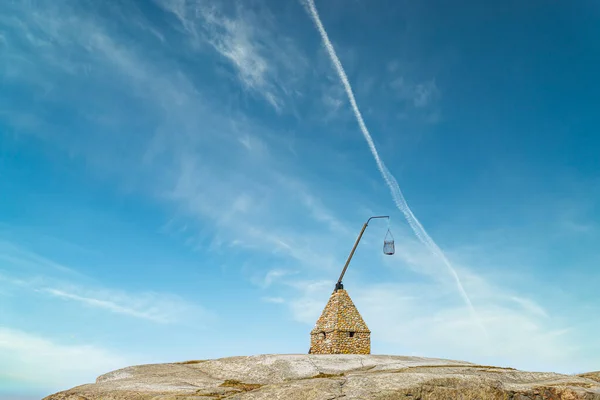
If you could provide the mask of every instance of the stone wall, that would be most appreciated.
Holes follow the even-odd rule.
[[[331,296],[326,306],[311,333],[311,343],[310,354],[370,354],[370,332],[366,324],[346,291],[342,289],[334,292]]]
[[[349,337],[349,332],[343,331],[332,331],[324,333],[326,334],[325,340],[321,338],[322,333],[315,334],[311,333],[311,354],[370,354],[370,333],[362,332],[355,332],[353,337]]]

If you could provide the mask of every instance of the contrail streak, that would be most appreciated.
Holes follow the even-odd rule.
[[[459,292],[469,309],[475,319],[481,326],[485,330],[479,319],[470,299],[465,290],[457,273],[443,252],[428,234],[413,213],[406,201],[395,178],[389,171],[380,157],[357,104],[353,91],[343,67],[337,55],[325,29],[321,21],[315,5],[314,0],[304,0],[310,14],[319,32],[324,45],[327,51],[343,85],[360,128],[380,171],[390,190],[395,203],[404,216],[417,237],[424,244],[436,255],[441,259],[446,266],[453,277]]]

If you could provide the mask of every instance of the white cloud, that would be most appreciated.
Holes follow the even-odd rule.
[[[132,365],[135,360],[125,357],[122,352],[118,354],[93,345],[59,343],[38,335],[29,333],[0,326],[0,376],[6,377],[12,382],[19,383],[28,388],[30,392],[64,390],[76,385],[86,382],[92,383],[98,375],[116,369]]]
[[[404,77],[400,76],[400,77],[395,78],[390,82],[390,86],[394,92],[395,96],[400,99],[410,101],[415,108],[424,108],[432,106],[436,103],[440,96],[440,92],[434,79],[425,82],[415,83],[409,81]]]
[[[269,287],[273,283],[285,276],[292,274],[294,274],[294,271],[290,271],[278,269],[272,269],[267,272],[262,281],[262,286],[265,288]]]
[[[244,132],[239,134],[238,140],[248,151],[256,153],[263,153],[268,151],[267,145],[260,139],[254,135],[253,135],[248,132]]]
[[[285,303],[285,299],[284,299],[281,297],[263,297],[262,299],[264,302],[277,304],[281,304]]]
[[[387,68],[388,72],[393,73],[395,73],[400,67],[400,62],[396,60],[392,60],[394,61],[390,61],[387,65]]]
[[[238,165],[232,164],[215,166],[200,164],[192,154],[182,153],[179,168],[173,170],[171,175],[175,180],[164,197],[177,206],[182,219],[188,225],[191,217],[197,222],[210,221],[214,229],[210,233],[210,248],[215,251],[236,249],[276,257],[286,263],[283,267],[331,268],[339,263],[338,256],[329,251],[335,244],[349,235],[343,223],[312,192],[304,182],[289,175],[278,166],[282,164],[282,159],[266,156],[258,160],[237,159]],[[187,233],[192,246],[200,245],[205,246],[205,234],[192,231]],[[290,224],[295,220],[308,218],[320,224],[292,229]],[[176,224],[171,223],[171,231],[177,231]],[[280,154],[277,147],[271,153]],[[252,271],[254,275],[264,271]]]
[[[343,107],[346,103],[347,100],[342,86],[336,81],[323,85],[321,100],[322,106],[319,104],[317,116],[321,116],[326,122],[335,118],[340,118],[341,115],[347,114],[347,110]]]
[[[413,104],[417,107],[425,107],[431,104],[439,95],[439,91],[434,80],[423,83],[420,83],[416,85],[414,89]]]
[[[220,54],[231,62],[237,70],[242,84],[251,89],[261,92],[274,107],[279,109],[281,105],[269,86],[268,78],[270,66],[267,58],[260,54],[255,37],[255,27],[242,19],[233,20],[217,14],[215,9],[208,10],[204,9],[203,15],[209,31],[209,42]]]
[[[26,7],[1,14],[2,21],[14,23],[17,34],[3,38],[11,61],[0,72],[35,87],[32,93],[44,93],[43,100],[60,102],[59,96],[66,95],[69,109],[89,119],[87,135],[67,137],[63,142],[70,152],[75,147],[89,159],[105,157],[96,170],[115,169],[119,178],[133,172],[136,185],[169,204],[177,213],[166,230],[195,246],[216,251],[245,250],[248,256],[259,254],[269,261],[253,263],[251,275],[259,286],[270,288],[286,279],[285,271],[318,272],[336,277],[357,232],[349,228],[339,216],[374,215],[364,207],[355,212],[346,200],[341,211],[318,195],[317,184],[309,186],[285,168],[291,165],[289,144],[268,129],[247,118],[209,106],[193,79],[157,47],[149,50],[139,43],[121,42],[96,16],[79,14],[50,0],[33,12]],[[528,360],[556,365],[570,355],[575,359],[576,349],[569,347],[569,331],[557,322],[554,310],[483,275],[470,272],[476,269],[458,265],[460,275],[499,347],[491,352],[487,342],[476,335],[451,286],[446,285],[449,278],[433,257],[407,237],[398,237],[396,258],[384,261],[388,273],[415,273],[428,283],[417,285],[377,285],[367,280],[351,292],[374,332],[375,343],[386,343],[388,350],[475,359],[489,356],[526,365]],[[288,105],[289,98],[297,95],[297,83],[308,63],[296,47],[276,31],[269,15],[259,14],[240,5],[231,13],[205,7],[206,3],[183,0],[163,1],[193,42],[208,44],[231,64],[243,87],[264,97],[276,110]],[[53,281],[18,279],[12,284],[36,287],[43,295],[108,312],[163,323],[174,323],[185,319],[186,312],[203,313],[201,309],[169,294],[123,292]],[[295,319],[313,325],[336,281],[306,281],[299,279],[291,285],[298,291],[297,297],[265,297],[265,301],[288,304]],[[430,110],[441,95],[435,80],[416,82],[400,77],[391,83],[398,97],[418,108]],[[140,129],[140,136],[121,120],[112,99],[134,96],[136,101],[125,104],[141,108],[153,118],[151,128]],[[34,254],[0,252],[0,261],[32,270],[72,272],[69,268]],[[69,101],[70,90],[80,94],[92,87],[110,89],[109,101],[103,102],[96,96],[75,96],[79,100],[93,98],[99,100],[84,111]],[[25,129],[45,123],[43,115],[30,115],[24,110],[3,109],[2,118],[18,117],[13,123]],[[136,20],[136,24],[154,38],[151,46],[171,46],[174,41]],[[338,84],[323,95],[333,110],[339,108]],[[69,89],[57,87],[55,74],[68,74]],[[399,63],[391,63],[388,70],[398,76]],[[125,157],[113,154],[123,147]],[[9,7],[19,7],[19,2],[8,2]],[[97,103],[107,109],[95,112]],[[584,226],[573,225],[573,230],[584,230]],[[19,48],[30,50],[19,55]],[[367,236],[361,246],[370,243]]]
[[[0,273],[0,281],[21,289],[18,294],[23,295],[23,290],[30,290],[51,297],[80,304],[84,306],[163,324],[178,324],[187,322],[191,314],[195,320],[210,322],[213,318],[212,314],[201,306],[188,302],[177,295],[151,292],[130,293],[113,289],[106,289],[88,288],[84,286],[72,284],[61,279],[55,279],[38,276],[31,278],[13,278]]]
[[[458,359],[490,365],[508,366],[528,370],[554,371],[572,373],[593,370],[598,354],[588,345],[579,344],[577,333],[567,320],[558,315],[561,310],[549,309],[539,304],[532,293],[522,293],[520,288],[511,288],[502,281],[487,276],[496,276],[495,272],[502,271],[501,267],[480,266],[486,275],[458,261],[455,266],[487,332],[486,337],[462,302],[453,285],[452,279],[435,257],[428,254],[419,244],[407,237],[401,231],[396,234],[399,246],[395,257],[383,258],[382,263],[386,268],[387,282],[391,278],[393,283],[377,283],[363,276],[360,269],[353,273],[354,285],[345,285],[372,332],[372,347],[375,354],[403,354]],[[312,326],[320,315],[333,289],[334,280],[291,280],[283,277],[281,283],[291,288],[283,298],[294,319]],[[375,252],[375,243],[362,242],[363,251]],[[450,257],[459,261],[466,258],[455,250],[448,252]],[[550,293],[555,289],[546,286],[545,292]]]
[[[463,305],[455,301],[442,285],[429,283],[417,285],[405,284],[374,284],[364,283],[359,286],[347,289],[372,332],[372,351],[377,354],[400,354],[457,359],[491,365],[507,366],[530,370],[557,371],[571,373],[594,368],[594,355],[587,355],[576,345],[568,330],[535,311],[507,306],[498,301],[487,300],[476,305],[477,311],[488,332],[488,338],[484,336]],[[333,288],[331,281],[314,281],[295,286],[299,289],[298,297],[285,298],[295,320],[312,326],[322,311]]]
[[[295,46],[292,41],[284,36],[282,32],[277,31],[276,20],[264,6],[257,12],[241,3],[237,3],[233,12],[228,14],[223,9],[223,5],[216,2],[199,3],[195,1],[181,0],[158,0],[158,4],[176,17],[194,45],[203,42],[207,43],[233,66],[239,80],[245,88],[252,92],[259,94],[278,111],[282,110],[285,101],[284,97],[295,94],[298,90],[295,83],[305,72],[308,62]]]
[[[329,295],[333,290],[334,282],[327,280],[312,281],[306,280],[298,280],[293,282],[288,282],[288,285],[295,288],[299,293],[299,297],[286,299],[286,302],[290,308],[294,320],[312,325],[314,324],[325,306]]]
[[[17,267],[23,271],[40,271],[44,270],[50,272],[59,272],[66,273],[70,275],[79,275],[74,269],[43,257],[29,250],[8,241],[0,239],[0,268],[3,265],[9,265]]]
[[[52,288],[41,288],[39,292],[64,300],[76,302],[88,307],[96,308],[115,313],[165,324],[182,322],[192,316],[197,320],[201,320],[207,316],[207,312],[199,306],[188,303],[178,296],[152,293],[140,293],[132,294],[111,290],[94,291],[70,286],[69,291]]]
[[[520,297],[516,296],[511,296],[510,299],[520,305],[523,309],[528,311],[538,316],[544,317],[548,317],[547,313],[543,308],[534,302],[530,299]]]
[[[552,199],[555,204],[551,212],[555,216],[555,222],[558,227],[557,231],[559,235],[582,235],[584,236],[597,234],[599,232],[597,223],[593,216],[593,210],[595,202],[589,200],[597,197],[595,190],[591,190],[584,196],[577,196],[576,200],[572,199],[568,200],[562,199]],[[597,186],[595,182],[591,182],[590,186]]]
[[[209,312],[201,307],[186,301],[177,295],[151,292],[143,292],[131,293],[120,290],[101,288],[95,288],[72,282],[86,281],[86,277],[76,272],[72,268],[68,268],[24,248],[6,241],[0,241],[0,281],[5,283],[5,289],[12,287],[19,288],[19,295],[28,290],[59,299],[78,303],[84,306],[163,324],[186,322],[191,314],[209,322],[211,317]],[[65,272],[69,274],[57,276],[57,272]]]
[[[345,221],[339,218],[335,212],[324,204],[322,199],[317,195],[304,183],[298,179],[290,179],[290,177],[280,173],[275,175],[275,179],[278,185],[293,194],[300,201],[306,212],[313,218],[315,222],[324,223],[329,230],[334,233],[343,237],[353,236],[355,232],[351,231]]]
[[[33,39],[28,43],[26,55],[49,67],[36,69],[33,82],[25,68],[19,78],[43,88],[60,71],[67,74],[74,90],[96,86],[119,98],[134,96],[132,104],[156,120],[155,131],[130,126],[131,114],[121,116],[110,99],[94,96],[94,103],[68,107],[90,121],[85,136],[69,136],[64,129],[44,130],[59,136],[51,138],[53,145],[62,145],[70,153],[78,154],[100,174],[110,174],[136,189],[149,193],[168,203],[176,214],[169,229],[193,247],[204,247],[208,237],[208,249],[245,249],[290,259],[299,264],[329,268],[337,262],[328,249],[341,238],[329,236],[331,232],[340,233],[344,228],[335,214],[310,192],[314,190],[286,171],[293,153],[288,139],[245,117],[211,107],[192,79],[159,51],[162,44],[151,32],[152,25],[143,25],[143,32],[152,37],[152,51],[148,52],[141,41],[134,43],[123,42],[100,17],[47,1],[35,13],[23,7],[13,10],[22,32],[30,32],[29,26],[38,26],[32,37],[48,43],[44,51],[33,51]],[[246,8],[240,3],[231,14],[193,1],[163,1],[162,5],[174,15],[189,36],[211,44],[232,60],[245,84],[263,93],[272,93],[277,100],[297,96],[296,84],[303,75],[308,63],[291,41],[280,34],[272,34],[277,24],[266,8],[254,9]],[[307,213],[312,218],[327,225],[330,232],[314,226],[306,230],[291,229],[289,222],[295,218],[305,218]],[[54,106],[66,101],[62,89],[45,100]],[[267,69],[255,68],[266,63]],[[183,224],[186,232],[178,232]]]

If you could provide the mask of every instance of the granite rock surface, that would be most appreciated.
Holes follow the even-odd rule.
[[[555,400],[600,399],[600,373],[591,373],[578,376],[536,372],[528,372],[505,368],[478,365],[467,362],[415,357],[372,355],[261,355],[255,356],[193,361],[176,363],[134,366],[114,371],[98,377],[95,383],[80,386],[48,396],[45,400],[119,400],[123,399],[146,400],[199,400],[222,399],[238,400],[281,399],[295,400],[372,399],[385,400],[492,399],[533,400],[550,399]]]

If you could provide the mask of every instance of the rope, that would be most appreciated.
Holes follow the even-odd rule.
[[[384,241],[387,241],[388,236],[391,237],[393,243],[394,239],[394,238],[392,234],[390,229],[388,228],[386,235],[384,239]]]

